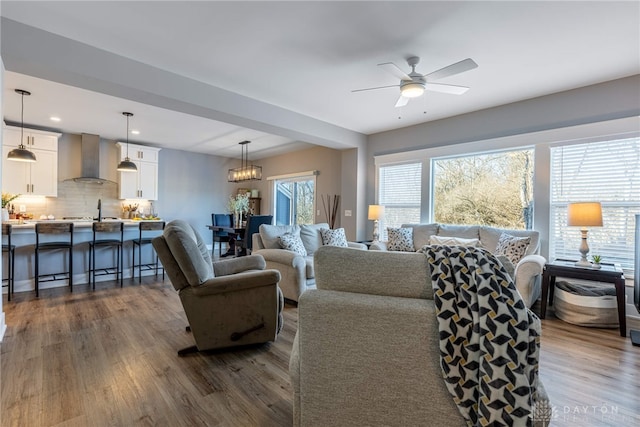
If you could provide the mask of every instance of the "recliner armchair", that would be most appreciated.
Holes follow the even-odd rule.
[[[284,304],[282,293],[278,286],[280,275],[277,270],[266,270],[265,260],[258,255],[212,262],[204,240],[189,224],[181,220],[174,220],[167,225],[162,235],[153,239],[152,243],[174,287],[178,292],[189,323],[196,345],[179,351],[179,355],[198,351],[266,342],[275,340],[283,325],[282,311]]]

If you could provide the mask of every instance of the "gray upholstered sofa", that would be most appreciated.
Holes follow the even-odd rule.
[[[323,245],[320,229],[329,229],[327,222],[309,225],[293,225],[289,226],[261,225],[260,232],[252,235],[253,254],[259,254],[265,258],[267,269],[274,269],[280,271],[281,277],[279,285],[286,300],[297,302],[301,294],[310,288],[315,288],[315,278],[313,256],[316,250]],[[278,238],[286,233],[299,234],[306,251],[306,257],[289,250],[282,249]],[[367,250],[366,245],[360,243],[348,242],[349,247]]]
[[[424,254],[354,250],[350,248],[322,247],[315,252],[316,288],[309,290],[300,296],[298,311],[299,322],[290,360],[290,374],[294,395],[294,426],[440,426],[462,426],[466,424],[445,385],[439,358],[439,336],[429,268]],[[534,398],[550,407],[541,382]],[[537,426],[546,425],[548,422],[533,422]]]
[[[487,226],[474,226],[431,223],[432,224],[403,224],[401,228],[411,228],[413,232],[413,250],[418,252],[423,246],[431,244],[430,236],[451,237],[466,239],[478,239],[481,247],[495,254],[500,236],[504,233],[517,237],[529,237],[530,241],[521,260],[514,265],[513,275],[516,286],[528,308],[531,307],[541,294],[541,283],[544,266],[546,261],[544,257],[539,255],[540,237],[539,232],[532,230],[517,230],[496,228]],[[370,250],[388,251],[388,242],[379,242],[371,243]]]

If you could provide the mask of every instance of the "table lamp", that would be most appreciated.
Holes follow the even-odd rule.
[[[369,205],[368,210],[368,219],[374,221],[373,241],[378,241],[379,237],[379,220],[384,217],[385,207],[381,205]]]
[[[579,203],[570,203],[568,206],[568,211],[567,215],[568,219],[567,224],[569,226],[577,226],[581,227],[582,238],[579,250],[581,257],[580,261],[576,262],[576,266],[590,267],[593,265],[587,260],[587,256],[589,249],[587,242],[587,231],[586,227],[603,226],[601,204],[598,202],[581,202]]]

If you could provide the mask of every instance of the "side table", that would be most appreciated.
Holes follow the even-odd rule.
[[[563,260],[558,259],[552,262],[545,264],[542,281],[542,296],[540,312],[540,318],[544,319],[546,314],[547,302],[551,305],[553,304],[553,296],[555,287],[556,277],[562,277],[601,282],[611,283],[615,286],[620,330],[620,336],[626,337],[626,319],[625,296],[625,280],[623,272],[620,266],[616,264],[602,264],[600,269],[576,266],[575,261]]]

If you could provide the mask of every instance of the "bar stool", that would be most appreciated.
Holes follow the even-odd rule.
[[[44,282],[58,280],[58,275],[68,275],[68,280],[71,293],[73,290],[73,239],[74,224],[71,222],[65,222],[63,223],[37,223],[35,228],[36,234],[35,257],[35,285],[36,297],[39,297],[39,281]],[[40,275],[39,271],[40,251],[51,251],[53,250],[68,250],[68,272],[52,273]],[[48,235],[46,234],[59,236],[68,233],[69,239],[65,241],[60,240],[40,242],[41,235]],[[51,276],[51,278],[44,280],[40,280],[40,277],[48,277]]]
[[[7,242],[2,244],[2,254],[7,253],[7,258],[8,272],[7,279],[2,278],[2,282],[7,282],[7,285],[1,285],[4,287],[8,287],[8,301],[11,301],[11,297],[14,291],[15,257],[15,245],[12,244],[11,240],[12,228],[12,224],[2,224],[2,235],[7,237]]]
[[[139,260],[138,270],[139,274],[139,283],[141,283],[141,273],[143,269],[149,270],[155,267],[155,274],[157,277],[159,265],[157,253],[155,256],[155,262],[146,264],[142,264],[142,246],[144,245],[151,244],[151,241],[158,235],[157,231],[163,231],[165,226],[165,221],[141,221],[139,225],[139,238],[131,240],[133,244],[132,259],[132,277],[135,277],[136,262],[135,261],[136,245],[138,250]],[[165,272],[163,266],[162,269],[163,281],[165,277]],[[149,234],[153,231],[152,235]]]
[[[120,279],[120,286],[123,287],[123,255],[124,233],[124,223],[119,221],[117,222],[94,222],[92,227],[93,233],[93,240],[89,242],[89,271],[91,275],[92,289],[95,290],[96,276],[100,276],[113,274],[110,270],[115,269],[116,280]],[[106,267],[100,268],[100,273],[95,272],[97,271],[95,255],[98,248],[107,248],[116,250],[116,267]],[[106,238],[96,239],[100,235],[118,233],[120,233],[119,239],[113,238]]]

